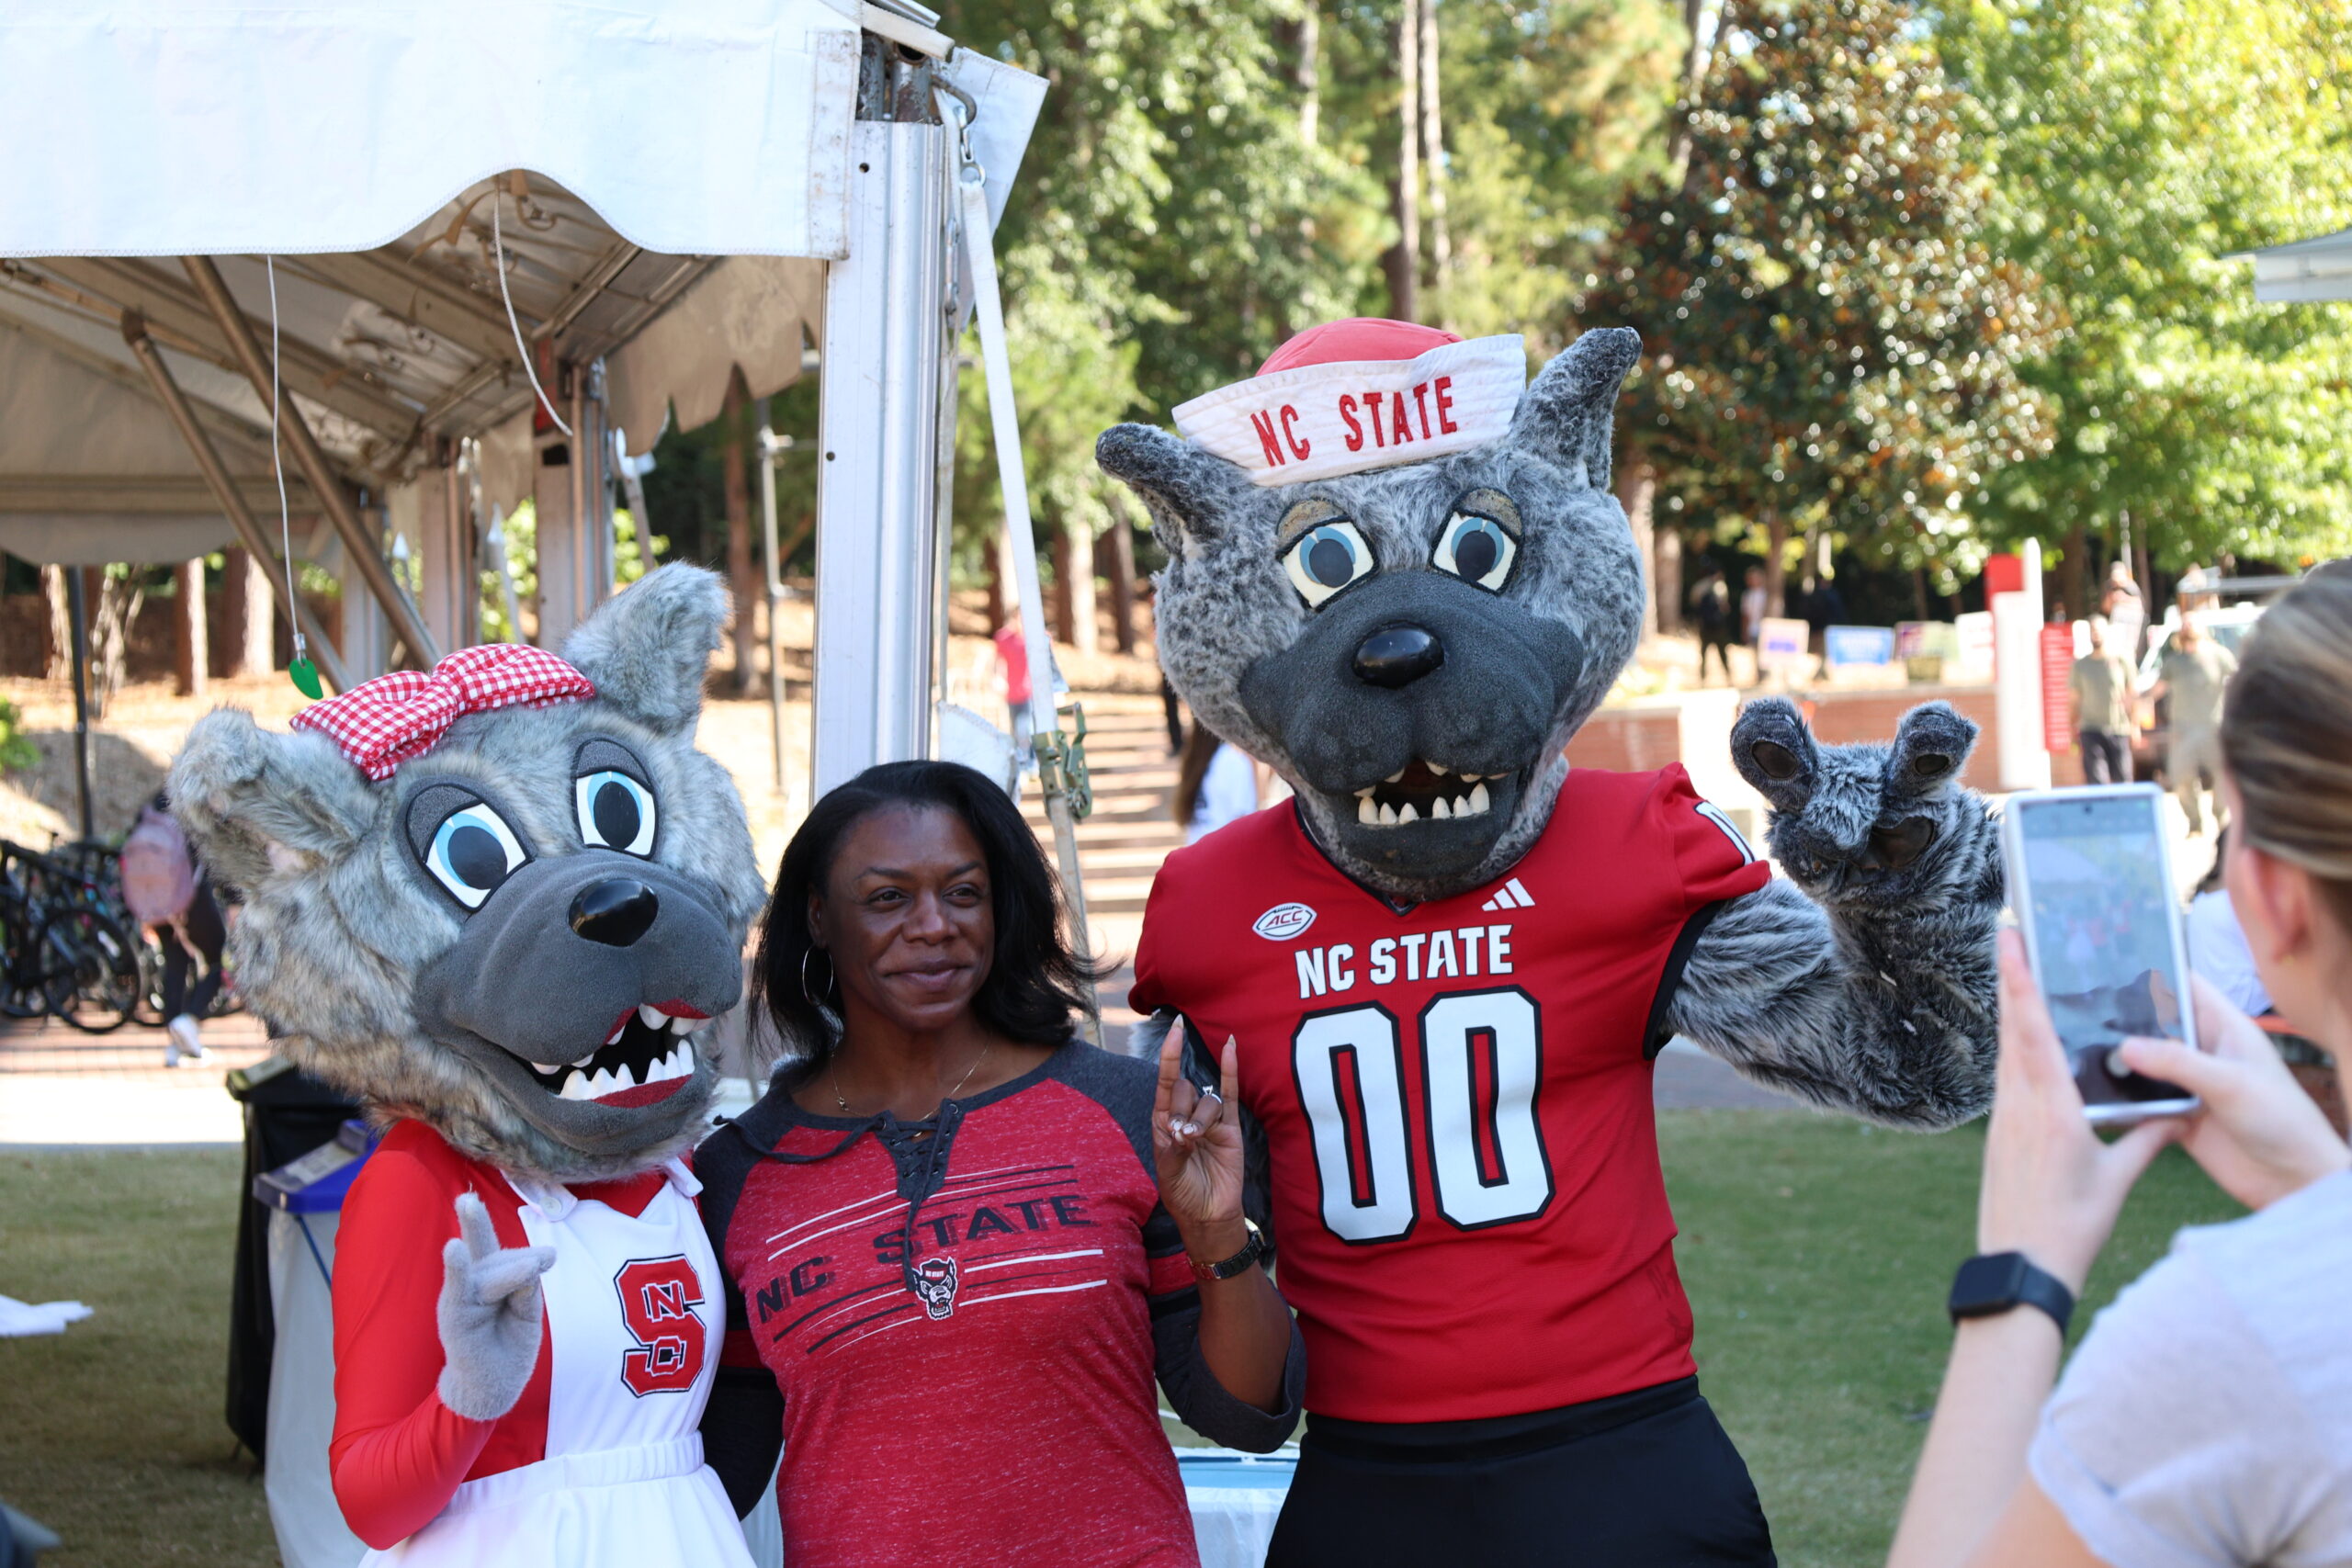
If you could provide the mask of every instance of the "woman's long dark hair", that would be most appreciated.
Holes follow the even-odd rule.
[[[808,909],[812,892],[821,897],[841,845],[854,825],[874,813],[893,807],[940,808],[956,814],[980,842],[989,872],[995,933],[991,968],[972,1000],[973,1010],[984,1026],[1011,1041],[1058,1046],[1070,1037],[1072,1013],[1096,977],[1068,946],[1059,925],[1062,905],[1057,881],[1026,821],[1001,787],[972,768],[950,762],[921,761],[880,763],[819,799],[786,850],[763,925],[755,965],[763,1001],[787,1053],[799,1060],[804,1073],[830,1056],[839,1041],[839,990],[829,956],[816,949],[808,934]]]

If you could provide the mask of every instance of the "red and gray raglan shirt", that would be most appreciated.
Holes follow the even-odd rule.
[[[1317,1416],[1384,1423],[1453,1421],[1525,1414],[1624,1393],[1692,1375],[1691,1321],[1671,1255],[1674,1231],[1657,1147],[1651,1067],[1681,964],[1715,908],[1764,886],[1770,871],[1677,765],[1651,773],[1571,770],[1545,829],[1523,858],[1495,881],[1444,900],[1400,908],[1344,875],[1317,849],[1289,802],[1234,823],[1166,860],[1151,891],[1136,961],[1136,1010],[1181,1011],[1211,1048],[1237,1038],[1242,1102],[1264,1131],[1283,1292],[1298,1312],[1309,1354],[1306,1404]]]
[[[851,1568],[910,1562],[1180,1567],[1196,1562],[1193,1526],[1154,1390],[1155,1376],[1179,1417],[1215,1441],[1257,1452],[1276,1449],[1295,1427],[1305,1372],[1295,1330],[1282,1411],[1268,1415],[1227,1393],[1200,1357],[1199,1300],[1175,1225],[1159,1203],[1148,1132],[1157,1067],[1072,1041],[1030,1074],[945,1105],[922,1122],[815,1115],[778,1087],[696,1152],[703,1216],[730,1287],[720,1379],[703,1423],[707,1454],[741,1511],[759,1495],[784,1440],[779,1497],[787,1560],[797,1568]]]

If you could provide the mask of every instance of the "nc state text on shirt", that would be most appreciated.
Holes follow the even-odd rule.
[[[1363,971],[1371,985],[1388,985],[1401,976],[1408,981],[1512,973],[1511,925],[1506,923],[1377,939],[1369,944]],[[1301,1000],[1351,989],[1358,983],[1357,949],[1349,942],[1295,950]]]

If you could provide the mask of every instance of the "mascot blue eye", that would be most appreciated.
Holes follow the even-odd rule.
[[[1489,591],[1498,591],[1507,580],[1518,548],[1511,535],[1492,520],[1471,513],[1456,513],[1449,518],[1432,557],[1433,565]]]
[[[468,909],[478,908],[496,887],[528,858],[510,829],[491,807],[478,803],[452,813],[436,829],[424,861],[427,870]]]
[[[1318,525],[1296,540],[1281,558],[1288,577],[1309,606],[1317,606],[1341,590],[1371,573],[1374,565],[1369,547],[1351,523],[1337,521]]]
[[[642,857],[650,855],[658,816],[652,795],[639,782],[617,771],[602,771],[581,776],[575,783],[575,807],[583,843],[610,848]]]

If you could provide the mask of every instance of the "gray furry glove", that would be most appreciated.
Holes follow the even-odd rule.
[[[502,1247],[482,1201],[469,1191],[455,1201],[461,1236],[445,1244],[445,1278],[436,1306],[437,1325],[446,1360],[436,1389],[442,1403],[456,1414],[472,1420],[493,1421],[510,1410],[520,1397],[537,1360],[542,1337],[542,1300],[539,1277],[556,1262],[552,1247]]]

